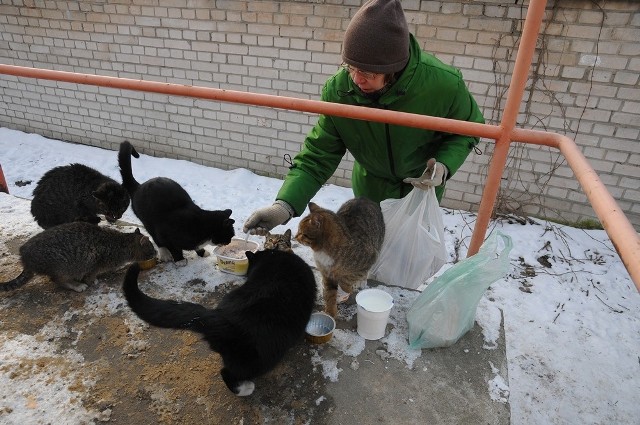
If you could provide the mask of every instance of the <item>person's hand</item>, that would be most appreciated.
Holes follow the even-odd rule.
[[[415,187],[423,190],[442,185],[446,178],[448,172],[447,168],[444,164],[437,162],[435,158],[432,158],[428,160],[426,169],[420,177],[416,178],[405,178],[402,182],[410,183]]]
[[[243,225],[243,232],[262,236],[278,225],[285,224],[294,215],[293,208],[284,201],[278,200],[270,206],[261,208],[253,212]]]

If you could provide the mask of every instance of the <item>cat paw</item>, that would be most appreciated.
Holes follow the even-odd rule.
[[[83,283],[77,283],[67,282],[63,284],[63,286],[76,292],[81,292],[85,291],[88,287],[89,286]]]
[[[325,307],[324,311],[329,315],[335,319],[337,315],[337,306],[335,305],[331,307]]]
[[[196,250],[197,255],[201,257],[207,257],[211,255],[208,251],[203,248],[199,248],[201,249]]]
[[[237,386],[236,391],[237,389],[236,395],[244,397],[244,396],[248,396],[252,394],[255,388],[255,383],[251,381],[243,381]]]
[[[158,250],[158,256],[161,261],[165,262],[169,262],[173,261],[173,257],[168,249],[163,247],[159,247]]]
[[[349,298],[350,297],[350,293],[343,290],[342,289],[341,287],[338,287],[337,293],[336,297],[337,303],[342,303],[346,302]]]

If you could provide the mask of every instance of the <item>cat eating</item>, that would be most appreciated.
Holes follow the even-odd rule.
[[[234,220],[230,218],[232,209],[209,211],[197,206],[183,187],[172,179],[161,177],[152,178],[141,184],[132,176],[131,157],[139,158],[139,154],[129,142],[121,142],[118,156],[118,160],[124,186],[130,195],[132,208],[159,248],[159,258],[164,261],[173,261],[179,265],[186,265],[182,250],[194,250],[201,258],[209,254],[204,248],[205,244],[227,245],[235,233],[233,228]]]
[[[119,219],[129,206],[130,198],[124,187],[110,177],[104,175],[92,168],[81,164],[77,163],[53,168],[44,174],[35,187],[31,204],[31,212],[39,226],[46,229],[59,224],[80,221],[96,224],[101,221],[97,214],[102,214],[108,222],[112,223]]]
[[[212,350],[220,354],[224,365],[219,374],[231,392],[239,396],[251,395],[255,387],[253,379],[266,373],[274,368],[293,345],[301,339],[315,303],[316,285],[312,270],[306,262],[295,254],[276,250],[265,250],[254,253],[250,251],[245,252],[249,262],[246,282],[225,295],[215,308],[210,309],[195,303],[155,299],[141,292],[137,282],[139,267],[136,263],[127,270],[123,285],[123,290],[129,306],[138,317],[151,325],[164,328],[183,329],[201,333]]]
[[[325,312],[335,318],[337,314],[337,293],[339,287],[350,295],[367,277],[368,272],[377,259],[384,239],[385,227],[383,216],[379,204],[364,197],[347,200],[335,213],[312,202],[308,204],[310,213],[301,219],[295,239],[302,244],[308,246],[313,250],[314,260],[323,280],[323,297],[325,305]]]
[[[61,287],[81,292],[94,282],[99,274],[114,271],[134,262],[152,259],[156,254],[156,250],[149,238],[141,234],[139,229],[132,233],[123,233],[113,229],[82,222],[72,222],[58,225],[35,235],[22,245],[19,250],[23,270],[19,276],[8,282],[0,284],[0,290],[5,291],[15,290],[25,284],[38,274],[50,276],[53,282]]]

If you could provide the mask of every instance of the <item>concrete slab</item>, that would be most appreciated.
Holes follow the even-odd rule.
[[[12,293],[0,293],[0,304],[3,314],[0,343],[14,339],[20,334],[33,336],[46,344],[53,344],[59,356],[43,358],[36,367],[23,357],[0,365],[0,374],[6,374],[17,390],[24,383],[20,370],[52,376],[73,376],[75,384],[71,387],[83,408],[95,413],[96,422],[151,424],[265,424],[506,424],[510,423],[508,403],[491,400],[490,381],[498,374],[507,380],[507,368],[503,334],[496,349],[485,349],[480,327],[476,326],[452,348],[422,350],[421,355],[410,362],[397,356],[386,341],[368,341],[353,355],[346,353],[338,340],[341,331],[352,336],[356,327],[354,296],[342,306],[335,341],[318,346],[301,340],[275,370],[257,380],[254,394],[243,399],[232,395],[219,377],[220,360],[197,335],[189,332],[149,328],[134,320],[120,292],[124,270],[101,278],[100,283],[79,294],[57,288],[42,276]],[[183,285],[197,295],[195,301],[213,307],[223,294],[243,279],[229,275],[229,281],[212,292],[203,290],[203,281],[196,279],[185,282],[157,282],[149,272],[142,272],[140,286],[152,296],[165,297],[162,285]],[[22,241],[3,237],[1,243],[0,280],[5,281],[17,275],[17,249]],[[401,289],[405,307],[419,293]],[[71,353],[80,354],[82,362],[65,361]],[[0,422],[10,417],[0,401]],[[337,373],[335,383],[327,367]],[[389,324],[388,335],[395,330]],[[157,268],[174,266],[161,264]]]
[[[492,350],[482,349],[484,339],[480,327],[476,325],[452,347],[424,350],[409,369],[404,362],[388,356],[385,345],[379,341],[367,341],[364,351],[355,359],[359,367],[354,371],[348,364],[349,358],[338,363],[343,370],[338,382],[326,384],[326,392],[335,402],[335,410],[328,419],[329,424],[510,424],[509,404],[490,400],[489,381],[496,377],[495,367],[506,380],[507,368],[503,334],[500,339],[498,348]],[[339,327],[356,327],[354,318],[352,323],[339,323]]]

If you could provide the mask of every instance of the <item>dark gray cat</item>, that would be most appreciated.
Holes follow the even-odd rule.
[[[33,192],[33,199],[31,203],[31,212],[38,224],[45,229],[64,223],[80,221],[96,224],[100,222],[99,214],[103,214],[108,222],[115,222],[125,212],[129,205],[130,199],[126,190],[118,182],[90,167],[78,163],[56,167],[46,172],[37,184]]]
[[[311,213],[301,219],[295,239],[302,244],[308,246],[313,250],[315,263],[323,278],[323,295],[326,312],[334,317],[337,313],[337,291],[338,287],[350,294],[367,278],[368,272],[377,259],[384,239],[385,227],[383,215],[379,203],[360,197],[345,202],[336,212],[320,207],[311,201],[308,206]]]
[[[139,229],[132,233],[123,233],[113,229],[82,222],[75,222],[58,225],[35,235],[22,245],[19,250],[23,271],[18,277],[0,285],[0,290],[9,291],[22,286],[38,274],[47,275],[59,286],[81,292],[87,288],[87,284],[93,283],[99,274],[116,270],[134,262],[152,259],[157,253],[149,238],[141,234]]]
[[[118,158],[123,184],[130,195],[133,210],[153,239],[160,252],[160,259],[164,261],[172,260],[180,265],[186,264],[182,250],[193,250],[201,257],[209,255],[203,247],[207,244],[229,244],[234,234],[234,220],[230,218],[232,210],[205,210],[196,205],[186,190],[174,180],[164,177],[155,177],[140,184],[133,176],[131,164],[131,156],[138,158],[139,154],[129,142],[121,142]]]

